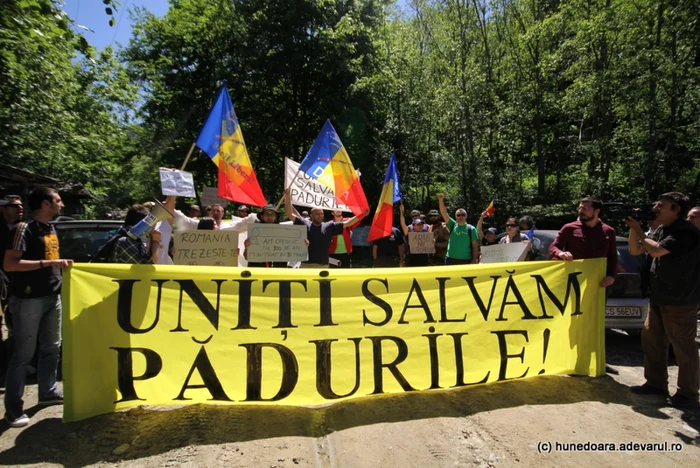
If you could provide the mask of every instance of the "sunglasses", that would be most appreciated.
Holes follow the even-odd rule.
[[[458,217],[466,217],[466,214],[462,213],[460,213],[455,215]]]
[[[518,224],[506,224],[506,227],[518,227]]]

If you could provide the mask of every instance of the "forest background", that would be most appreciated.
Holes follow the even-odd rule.
[[[533,215],[541,227],[575,218],[574,205],[583,194],[641,206],[668,190],[684,191],[698,205],[700,192],[700,0],[405,0],[398,3],[386,0],[171,0],[168,12],[160,19],[142,8],[135,11],[132,39],[124,49],[94,50],[58,0],[3,0],[0,4],[0,158],[3,163],[87,186],[98,198],[86,216],[99,217],[105,210],[156,198],[160,192],[158,167],[180,167],[208,112],[223,80],[227,81],[255,171],[269,201],[281,197],[284,156],[300,162],[326,119],[332,120],[361,178],[369,203],[376,207],[391,150],[396,152],[405,206],[425,211],[437,207],[436,193],[445,192],[449,207],[466,206],[472,221],[495,198],[497,222],[511,215]],[[198,150],[188,164],[198,188],[216,185],[216,167]],[[118,3],[113,0],[90,0],[106,4],[105,24],[113,24]]]

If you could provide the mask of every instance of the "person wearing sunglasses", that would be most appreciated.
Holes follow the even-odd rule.
[[[522,233],[520,230],[518,219],[517,217],[509,217],[505,226],[507,235],[500,239],[499,244],[505,244],[517,242],[529,242],[529,239],[526,234]]]
[[[444,193],[438,193],[439,209],[450,233],[445,261],[446,265],[468,264],[477,263],[479,256],[479,242],[477,232],[475,227],[467,223],[467,211],[463,208],[458,208],[455,212],[456,220],[450,217],[444,203]]]

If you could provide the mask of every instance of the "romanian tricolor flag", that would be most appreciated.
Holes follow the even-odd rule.
[[[345,205],[357,216],[361,216],[370,208],[354,167],[338,135],[328,119],[298,169],[334,191],[337,201]]]
[[[393,205],[402,199],[399,184],[398,172],[396,166],[395,154],[392,152],[384,181],[383,187],[379,203],[377,207],[367,239],[370,242],[374,240],[383,238],[391,234],[393,225]]]
[[[486,210],[482,213],[485,216],[491,216],[495,212],[495,208],[494,201],[491,201],[489,205]]]
[[[252,166],[242,134],[226,85],[223,85],[204,125],[196,141],[197,146],[210,157],[213,163],[217,165],[219,170],[218,185],[218,196],[227,199],[238,202],[262,207],[267,204]]]

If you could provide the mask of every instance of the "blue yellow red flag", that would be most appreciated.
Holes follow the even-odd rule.
[[[358,217],[370,209],[358,176],[347,152],[337,133],[328,119],[298,168],[298,169],[334,191],[338,202],[344,204]]]
[[[391,234],[393,225],[393,210],[394,204],[399,202],[403,198],[399,186],[399,177],[396,162],[395,153],[392,152],[384,181],[383,187],[378,205],[369,231],[368,238],[368,242],[385,237]]]
[[[263,207],[267,203],[252,166],[239,123],[232,104],[227,87],[223,85],[218,94],[215,102],[197,138],[196,143],[199,148],[210,157],[212,161],[218,168],[218,196],[237,202]]]

